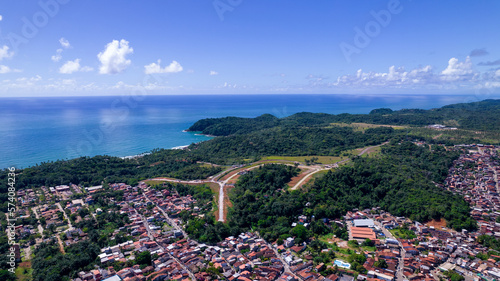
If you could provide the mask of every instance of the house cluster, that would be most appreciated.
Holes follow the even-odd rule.
[[[497,236],[495,237],[500,239],[500,223],[497,221],[500,216],[500,189],[498,185],[498,180],[500,175],[499,150],[500,148],[492,146],[482,146],[480,147],[471,147],[469,153],[461,155],[455,162],[445,182],[445,188],[455,193],[463,195],[465,199],[472,206],[471,215],[478,223],[480,233]]]
[[[50,190],[46,186],[42,186],[41,189],[43,193],[46,202],[52,201],[53,198],[54,200],[54,196]]]
[[[434,227],[415,222],[403,217],[396,217],[379,209],[375,215],[371,210],[359,211],[355,210],[346,215],[357,228],[372,228],[379,239],[375,240],[376,252],[364,252],[368,259],[363,266],[368,272],[365,276],[360,274],[357,279],[372,278],[384,280],[396,280],[398,273],[407,280],[434,280],[443,272],[451,270],[465,277],[469,280],[497,280],[500,276],[500,256],[491,255],[488,259],[488,249],[477,242],[477,237],[481,232],[471,234],[464,230],[460,232],[447,229],[439,230]],[[394,238],[387,230],[403,226],[413,233],[415,238],[409,239]]]
[[[278,246],[277,248],[279,252],[285,263],[289,264],[290,270],[296,276],[302,280],[321,280],[325,281],[330,280],[334,281],[336,279],[330,279],[326,278],[319,274],[319,272],[327,267],[323,263],[316,266],[311,262],[312,257],[308,256],[304,259],[298,257],[297,254],[305,250],[307,245],[303,244],[303,245],[290,246],[291,247],[287,248],[283,245]],[[289,238],[287,242],[294,239]],[[290,245],[290,243],[286,244]]]
[[[88,234],[84,232],[83,231],[82,229],[78,228],[71,228],[73,229],[68,229],[68,230],[64,232],[64,237],[63,235],[64,240],[63,242],[65,246],[68,246],[75,243],[88,239]]]
[[[73,194],[83,193],[80,187],[74,184],[70,184],[72,185],[62,185],[53,187],[49,187],[49,191],[54,194],[61,197],[64,200],[70,199]]]
[[[36,192],[32,189],[28,189],[22,189],[17,191],[17,201],[21,208],[25,208],[27,207],[34,206],[36,202],[39,197]]]
[[[72,280],[79,281],[85,280],[90,281],[97,281],[103,280],[110,281],[118,281],[125,280],[129,281],[134,280],[151,280],[155,281],[170,280],[191,280],[187,271],[174,259],[164,252],[158,254],[158,257],[154,260],[153,265],[146,266],[142,268],[138,265],[123,268],[117,271],[111,266],[107,266],[103,263],[95,269],[87,272],[84,271],[79,273],[79,277]],[[128,258],[133,260],[134,256],[128,253],[132,251],[141,251],[141,249],[147,247],[142,243],[129,241],[113,247],[103,248],[99,256],[101,259],[115,259],[125,262]]]
[[[470,280],[480,280],[479,276],[485,280],[491,280],[498,279],[500,272],[500,256],[495,261],[494,257],[487,259],[487,248],[476,242],[478,233],[470,234],[465,230],[461,232],[451,231],[444,231],[423,227],[416,227],[417,238],[409,240],[400,240],[405,253],[404,262],[404,273],[409,280],[418,279],[431,274],[435,268],[441,271],[453,270]]]
[[[463,274],[478,274],[483,277],[500,279],[500,257],[496,255],[491,255],[490,259],[484,260],[487,249],[476,243],[477,236],[482,235],[494,236],[496,239],[500,239],[500,189],[499,185],[500,169],[500,146],[484,145],[478,144],[474,145],[461,146],[469,151],[461,155],[454,163],[451,169],[443,187],[452,192],[462,195],[471,207],[471,215],[477,222],[479,228],[477,232],[471,235],[462,235],[457,243],[456,256],[451,257],[448,264],[442,268],[452,269]],[[483,259],[478,258],[479,254]]]
[[[240,281],[263,280],[327,280],[320,276],[313,267],[311,262],[294,262],[289,264],[293,273],[285,273],[285,264],[270,245],[254,233],[242,233],[236,237],[229,237],[214,246],[210,246],[188,239],[176,223],[183,223],[178,216],[181,211],[188,211],[196,215],[198,209],[196,200],[190,196],[181,196],[174,190],[154,190],[140,184],[137,188],[123,184],[111,184],[111,189],[124,191],[122,201],[113,201],[116,205],[120,206],[119,212],[128,216],[130,222],[117,230],[112,235],[122,231],[131,236],[133,240],[114,246],[101,249],[99,270],[86,272],[81,272],[80,280],[191,280],[193,277],[198,280],[236,280]],[[116,272],[111,271],[109,267],[116,261],[133,263],[137,254],[143,251],[149,251],[155,258],[150,266],[142,269],[136,266],[124,268]],[[305,249],[305,245],[299,247],[298,251]],[[293,248],[298,246],[289,245]]]
[[[33,225],[27,224],[22,224],[18,222],[15,227],[14,230],[16,234],[16,237],[20,239],[25,239],[29,237],[30,235],[35,234],[37,233],[37,229]],[[19,220],[25,219],[29,219],[31,215],[29,209],[30,208],[24,208],[16,210],[16,214],[15,218]]]
[[[270,244],[251,231],[234,237],[229,237],[212,247],[189,239],[182,229],[182,212],[203,216],[199,203],[190,195],[182,196],[174,189],[155,190],[142,183],[134,187],[123,183],[109,184],[113,191],[123,191],[123,195],[108,200],[118,209],[105,211],[128,217],[127,223],[110,233],[111,239],[117,239],[119,234],[125,234],[128,241],[109,247],[102,248],[99,257],[100,263],[93,270],[80,272],[74,281],[91,280],[97,281],[142,280],[229,280],[233,281],[270,280],[290,281],[307,280],[336,281],[354,281],[349,263],[341,261],[341,255],[331,264],[315,264],[312,257],[305,252],[307,244],[291,238],[285,239],[282,245]],[[426,281],[435,280],[447,271],[453,271],[465,277],[467,281],[492,281],[500,279],[500,256],[492,255],[487,248],[477,242],[478,236],[486,234],[500,238],[500,202],[498,180],[500,174],[499,147],[487,146],[470,146],[468,152],[455,161],[447,179],[442,187],[461,195],[471,204],[471,215],[478,221],[479,231],[474,233],[460,232],[418,223],[404,217],[398,217],[378,208],[363,210],[354,209],[346,214],[343,220],[331,221],[323,218],[325,224],[336,224],[349,229],[349,240],[357,240],[361,243],[368,239],[374,243],[370,250],[359,249],[357,253],[366,256],[366,261],[362,266],[368,273],[356,275],[358,280],[377,281],[391,281],[395,280]],[[22,203],[30,204],[43,192],[45,198],[70,198],[73,193],[83,193],[82,189],[74,184],[18,191],[17,195]],[[84,198],[66,201],[64,206],[70,216],[93,204],[95,194],[103,186],[87,188]],[[45,219],[47,225],[64,226],[66,222],[58,206],[49,204],[38,207],[38,214]],[[87,238],[87,233],[78,228],[64,230],[63,243],[69,245]],[[151,264],[146,266],[133,265],[139,253],[149,251],[153,257]],[[406,240],[394,236],[394,232],[402,228],[414,234]],[[309,227],[309,218],[302,214],[292,225]],[[36,231],[31,227],[19,226],[16,231],[30,234]],[[335,274],[324,276],[320,274],[326,268],[338,268]],[[27,206],[19,211],[18,216],[31,216]],[[96,212],[81,219],[92,219],[103,210],[91,208]],[[116,267],[117,261],[122,263],[125,268]]]
[[[217,247],[212,248],[210,252],[216,254],[211,257],[215,267],[222,269],[224,277],[229,280],[275,280],[281,276],[284,270],[284,265],[267,242],[260,238],[254,233],[246,232],[248,233],[242,233],[237,237],[232,236],[217,244]]]
[[[73,200],[69,200],[66,204],[67,205],[63,206],[66,211],[67,215],[76,214],[82,209],[85,208],[85,204],[83,199],[77,199]],[[77,217],[79,218],[75,221],[78,222],[84,218]]]
[[[438,275],[437,270],[443,271],[442,265],[453,260],[456,256],[465,253],[472,254],[471,250],[476,253],[486,250],[476,243],[475,237],[468,235],[467,231],[459,232],[438,230],[433,227],[416,222],[404,217],[396,217],[382,210],[374,208],[375,209],[359,211],[354,209],[345,216],[351,226],[350,239],[355,239],[360,242],[364,239],[368,238],[375,242],[376,252],[364,252],[367,259],[363,266],[367,271],[367,275],[359,274],[358,279],[368,279],[395,280],[399,277],[409,280],[434,280]],[[403,226],[413,233],[415,238],[409,239],[396,238],[388,231]],[[365,234],[371,231],[376,234],[377,239],[373,240]],[[472,272],[456,271],[472,279]],[[494,263],[484,267],[488,269],[493,269],[499,265]]]
[[[180,196],[176,190],[171,191],[167,190],[158,191],[151,189],[147,190],[149,191],[145,191],[145,195],[157,206],[167,212],[170,218],[172,218],[176,223],[180,223],[177,218],[182,211],[194,212],[193,215],[199,215],[195,212],[199,211],[199,207],[194,207],[194,203],[197,201],[190,195]]]
[[[57,206],[58,205],[42,205],[38,210],[40,217],[45,219],[47,229],[51,225],[55,225],[56,227],[63,226],[67,224],[64,218],[64,216],[62,212]]]

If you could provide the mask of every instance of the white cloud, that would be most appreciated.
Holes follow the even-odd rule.
[[[64,49],[57,49],[56,51],[56,55],[53,55],[51,58],[52,61],[57,62],[61,60],[62,59],[62,55],[61,54],[63,50]]]
[[[488,81],[486,82],[480,86],[480,88],[483,87],[487,89],[489,89],[500,88],[500,82],[492,81]]]
[[[160,65],[161,61],[162,60],[158,60],[158,63],[153,63],[144,66],[145,70],[145,74],[164,73],[173,73],[180,72],[184,69],[183,68],[177,61],[173,60],[171,64],[162,69]]]
[[[9,58],[13,56],[14,54],[13,52],[9,52],[9,47],[6,45],[5,45],[1,48],[0,49],[0,61],[5,58]]]
[[[338,86],[394,86],[399,87],[402,85],[410,85],[431,83],[436,79],[431,66],[427,65],[427,66],[407,71],[402,67],[397,68],[394,66],[389,67],[388,72],[363,72],[360,68],[355,75],[346,75],[338,77],[336,82],[331,85]]]
[[[217,88],[228,88],[233,89],[237,88],[237,85],[235,84],[233,84],[226,82],[224,84],[216,87]]]
[[[335,82],[328,85],[337,87],[342,86],[377,87],[408,88],[427,87],[463,87],[470,84],[479,82],[479,74],[474,70],[470,57],[466,57],[465,61],[461,62],[456,58],[451,58],[445,70],[436,73],[430,65],[413,69],[408,71],[403,67],[390,66],[387,72],[364,72],[360,69],[353,75],[347,75],[339,76]],[[457,80],[462,84],[456,84]]]
[[[62,58],[63,47],[65,49],[67,49],[71,47],[69,41],[64,38],[60,38],[59,41],[62,47],[57,49],[55,55],[51,56],[51,60],[55,62],[59,62]]]
[[[80,59],[76,59],[73,61],[67,61],[64,65],[60,67],[59,72],[63,74],[70,74],[74,72],[82,71],[83,72],[91,71],[94,69],[92,68],[87,66],[83,66],[83,68],[80,64]]]
[[[1,14],[0,16],[0,21],[4,20],[3,19],[3,16]]]
[[[58,95],[66,95],[73,92],[94,92],[100,90],[102,90],[93,84],[95,83],[86,84],[78,83],[78,81],[74,79],[58,79],[50,78],[45,80],[39,75],[32,77],[21,77],[14,80],[3,80],[0,85],[5,92],[16,93],[18,94],[24,92],[28,91],[44,93],[52,93],[50,94],[58,93]]]
[[[147,90],[147,91],[168,90],[177,90],[183,87],[184,86],[180,86],[174,87],[165,85],[161,83],[156,82],[152,83],[133,84],[128,84],[122,81],[118,81],[114,86],[108,87],[108,89],[113,90],[117,90],[138,91],[142,91]]]
[[[470,80],[475,75],[473,68],[471,60],[468,55],[464,62],[459,62],[458,58],[452,58],[449,60],[447,68],[441,72],[443,80],[447,81]]]
[[[210,75],[214,76],[212,75],[218,75],[219,73],[215,71],[211,70],[209,74]]]
[[[71,47],[71,46],[68,40],[64,38],[60,38],[59,40],[59,44],[60,43],[62,47],[67,49]]]
[[[119,41],[114,40],[106,45],[105,50],[97,55],[98,58],[101,63],[99,70],[99,74],[114,74],[119,73],[123,71],[131,64],[131,60],[126,59],[126,56],[133,53],[133,48],[129,47],[129,42],[123,39]]]
[[[12,69],[9,67],[5,65],[0,65],[0,74],[3,74],[13,72],[21,72],[21,70],[17,69]]]
[[[8,66],[2,65],[0,65],[0,73],[2,74],[11,72],[11,70]]]

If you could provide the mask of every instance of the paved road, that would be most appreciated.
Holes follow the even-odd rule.
[[[149,224],[143,215],[140,215],[140,216],[145,227],[147,231],[149,237],[151,241],[155,241],[162,250],[179,264],[189,275],[192,281],[197,279],[195,277],[192,271],[188,268],[179,260],[174,256],[164,247],[157,242],[150,229]],[[137,215],[138,214],[139,214],[136,209],[134,209]],[[169,221],[171,219],[167,217],[169,216],[166,216]]]
[[[283,264],[285,269],[284,273],[286,273],[290,274],[299,280],[303,280],[301,277],[293,273],[290,268],[288,264],[286,263],[281,254],[278,253],[277,249],[273,248],[271,244],[269,243],[264,239],[263,239],[269,248],[272,249],[275,254],[280,260]],[[261,239],[263,238],[259,236],[257,236]]]
[[[367,152],[371,149],[374,148],[379,147],[381,146],[389,143],[389,141],[387,141],[383,143],[378,145],[372,146],[366,148],[357,155],[360,156],[361,156]]]
[[[323,168],[319,168],[317,169],[316,169],[311,172],[310,172],[306,175],[298,182],[291,188],[290,189],[290,190],[294,190],[301,186],[309,177],[316,173],[328,169]]]
[[[153,203],[160,211],[166,219],[168,223],[172,226],[177,230],[181,231],[183,233],[184,237],[188,238],[188,236],[186,232],[174,221],[169,217],[167,213],[154,202],[149,199],[145,194],[144,196],[147,201]]]
[[[308,174],[303,178],[295,185],[290,189],[293,190],[294,190],[301,186],[303,183],[305,181],[311,176],[316,173],[322,171],[331,169],[333,168],[316,168],[316,170]],[[390,142],[385,142],[379,145],[371,146],[366,148],[357,155],[360,156],[361,156],[369,151],[370,149],[384,145],[389,143]],[[340,161],[333,164],[331,164],[335,167],[338,167],[339,165],[344,163],[350,160],[350,158],[346,158],[346,159]],[[312,167],[308,167],[306,168],[310,168]]]
[[[219,208],[219,219],[218,221],[224,222],[224,187],[227,182],[227,180],[224,182],[218,182],[219,186],[219,202],[218,206]]]
[[[59,202],[56,204],[62,212],[64,216],[64,217],[67,221],[69,228],[66,230],[72,230],[73,228],[73,227],[69,218],[66,213],[63,209]]]
[[[219,217],[218,221],[224,222],[224,186],[234,177],[238,175],[238,173],[235,173],[223,181],[216,181],[215,178],[217,177],[212,177],[214,178],[210,181],[212,182],[220,184],[219,185],[219,201],[218,205],[219,211]],[[260,165],[247,169],[249,170],[254,169],[262,165]]]
[[[210,183],[210,182],[219,184],[219,198],[218,202],[219,216],[219,221],[224,222],[224,187],[229,181],[229,180],[238,175],[238,173],[234,174],[225,180],[223,181],[217,180],[218,177],[231,171],[243,168],[245,167],[236,167],[227,169],[210,178],[211,179],[185,181],[181,180],[166,178],[155,178],[149,180],[160,181],[165,181],[183,183]],[[299,168],[306,169],[314,169],[314,171],[308,174],[303,178],[295,185],[290,190],[294,190],[301,186],[309,177],[318,172],[331,169],[332,168],[323,168],[320,166],[306,166],[300,165]],[[371,149],[377,147],[387,144],[388,142],[381,143],[383,144],[367,147],[357,155],[360,156],[366,153]],[[346,162],[351,159],[347,158],[333,164],[335,167]],[[263,163],[247,169],[245,170],[251,170],[259,167],[267,163]],[[287,165],[294,166],[294,164],[284,164]]]
[[[38,228],[39,232],[43,239],[43,228],[39,222],[38,224]],[[38,207],[35,207],[31,209],[34,211],[34,212],[37,219],[38,220],[40,219],[38,214],[37,211]]]
[[[402,246],[401,242],[394,237],[387,229],[382,226],[379,222],[375,221],[375,223],[382,231],[387,238],[393,239],[398,241],[398,243],[400,250],[400,257],[398,260],[398,265],[396,275],[396,281],[401,281],[406,280],[406,279],[403,273],[405,252],[404,248]]]

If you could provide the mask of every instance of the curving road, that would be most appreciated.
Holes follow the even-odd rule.
[[[224,186],[234,177],[238,175],[238,173],[235,173],[223,181],[216,181],[214,176],[211,182],[213,182],[218,183],[220,188],[219,191],[219,219],[218,221],[224,222]],[[246,170],[251,170],[261,166],[261,165],[265,165],[263,164],[262,164],[250,168]]]
[[[221,181],[219,177],[233,170],[242,169],[242,171],[244,167],[232,167],[213,176],[208,179],[202,180],[193,180],[189,181],[166,178],[155,178],[149,180],[158,181],[165,181],[181,183],[215,183],[219,184],[219,198],[218,202],[219,214],[219,221],[224,222],[224,186],[234,177],[238,175],[238,172],[229,177],[225,180]],[[315,169],[314,171],[308,174],[290,189],[294,190],[301,186],[304,182],[310,178],[310,176],[318,172],[331,169],[332,168],[322,168],[319,166],[314,167],[310,166],[302,166],[302,165],[298,168],[311,169]],[[373,148],[381,146],[386,144],[390,142],[385,142],[378,145],[368,147],[362,150],[357,156],[361,156],[366,153]],[[351,159],[347,158],[333,164],[334,167],[344,163]],[[267,163],[263,163],[258,165],[251,167],[245,170],[251,170],[259,167]],[[293,164],[283,164],[288,165],[293,166]]]
[[[293,190],[294,190],[301,186],[309,177],[318,172],[331,169],[333,168],[318,168],[313,172],[308,174],[295,185],[290,189]],[[380,147],[381,146],[389,143],[388,141],[381,144],[373,146],[368,147],[362,150],[358,155],[358,156],[362,156],[364,154],[368,152],[372,149],[376,147]],[[350,160],[350,158],[346,158],[346,159],[340,161],[333,164],[332,164],[334,167],[338,167],[338,165],[342,164]]]

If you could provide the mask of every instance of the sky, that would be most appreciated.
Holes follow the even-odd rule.
[[[0,4],[0,97],[77,96],[121,95],[133,92],[154,95],[239,94],[437,94],[494,96],[500,93],[500,1],[360,0],[295,0],[153,0],[149,1],[45,0],[36,1],[18,0],[3,0]]]

